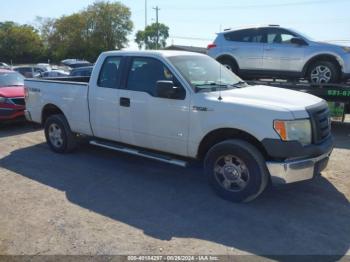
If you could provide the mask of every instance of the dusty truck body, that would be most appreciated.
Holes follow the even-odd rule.
[[[252,200],[262,193],[270,180],[276,183],[289,183],[312,179],[319,174],[326,166],[333,147],[333,141],[330,130],[329,111],[325,101],[309,94],[273,87],[248,85],[213,59],[204,55],[185,52],[162,51],[140,52],[114,51],[101,54],[93,70],[91,78],[80,78],[45,80],[26,80],[26,116],[28,120],[43,124],[47,141],[53,151],[60,153],[71,152],[77,146],[77,136],[83,135],[87,137],[92,145],[98,146],[185,167],[191,160],[196,159],[203,162],[205,173],[214,189],[221,197],[237,202]]]

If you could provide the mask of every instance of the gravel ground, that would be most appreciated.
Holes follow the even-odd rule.
[[[284,254],[303,254],[334,255],[340,258],[350,254],[350,124],[334,124],[333,128],[336,139],[336,146],[329,165],[323,176],[314,181],[268,189],[261,198],[250,204],[233,204],[220,199],[209,189],[199,167],[184,169],[140,158],[100,149],[85,145],[73,154],[61,155],[52,153],[44,142],[43,132],[26,123],[0,126],[0,254],[15,255],[53,255],[140,254],[213,254],[218,255],[241,254],[254,254],[270,258],[274,255]]]

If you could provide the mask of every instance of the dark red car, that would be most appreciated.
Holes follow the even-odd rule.
[[[13,120],[24,116],[25,103],[24,96],[24,77],[20,74],[16,72],[4,69],[0,69],[0,121]]]

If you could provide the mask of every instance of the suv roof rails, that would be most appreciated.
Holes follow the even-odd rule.
[[[280,27],[280,25],[274,24],[270,24],[267,26],[274,27]]]

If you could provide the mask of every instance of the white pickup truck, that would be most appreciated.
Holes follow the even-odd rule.
[[[71,152],[77,145],[77,138],[83,135],[89,139],[90,144],[185,167],[192,160],[196,159],[204,163],[204,171],[214,189],[221,197],[235,202],[250,201],[262,193],[270,181],[277,183],[289,183],[312,179],[319,174],[326,166],[333,147],[328,106],[322,99],[300,92],[265,86],[249,86],[230,71],[208,56],[194,53],[166,51],[133,52],[123,51],[112,51],[101,54],[93,70],[91,78],[43,80],[29,79],[25,81],[26,109],[26,116],[29,121],[40,123],[44,126],[47,141],[52,150],[59,153]]]

